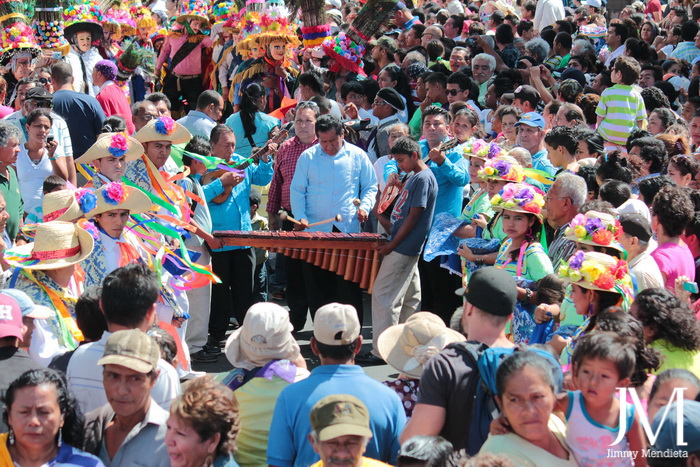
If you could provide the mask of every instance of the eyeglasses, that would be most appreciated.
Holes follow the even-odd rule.
[[[39,78],[38,80],[40,84],[45,85],[50,83],[50,79],[41,77],[43,78]]]
[[[52,108],[52,101],[48,100],[44,100],[42,101],[38,101],[36,102],[36,106],[39,108]]]
[[[157,115],[149,114],[144,114],[139,117],[141,118],[147,122],[154,119],[157,119],[158,117]]]
[[[450,90],[446,90],[446,93],[451,96],[455,96],[459,93],[463,92],[465,91],[454,89],[448,89]]]
[[[301,101],[297,103],[297,108],[305,108],[312,107],[317,108],[319,107],[317,103],[313,101]]]

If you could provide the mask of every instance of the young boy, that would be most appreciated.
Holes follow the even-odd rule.
[[[605,147],[606,151],[619,149],[626,155],[625,145],[630,134],[635,125],[641,129],[646,119],[646,111],[642,95],[631,86],[638,81],[641,68],[638,62],[631,57],[621,56],[616,59],[611,75],[611,79],[614,85],[603,92],[596,111],[598,131],[606,142]]]
[[[401,172],[413,174],[407,181],[398,197],[389,221],[383,216],[378,216],[383,227],[389,234],[389,242],[377,249],[384,257],[374,284],[372,296],[373,351],[355,359],[360,363],[379,364],[384,363],[377,349],[377,338],[386,328],[404,321],[416,311],[421,300],[418,267],[418,260],[433,218],[438,187],[436,178],[423,161],[419,144],[409,137],[400,137],[392,147],[391,154],[396,161]]]
[[[253,294],[253,303],[264,302],[268,301],[268,279],[267,268],[268,252],[260,248],[253,248],[255,259],[255,269],[253,283],[254,287]],[[267,218],[261,216],[258,211],[262,201],[260,192],[256,189],[251,188],[249,197],[250,201],[250,213],[252,230],[257,231],[268,231],[269,229]]]

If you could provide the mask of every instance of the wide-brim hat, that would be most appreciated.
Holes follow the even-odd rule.
[[[72,222],[53,221],[37,225],[34,242],[19,246],[5,251],[4,258],[9,265],[31,270],[50,270],[59,269],[79,263],[89,256],[94,246],[94,238],[85,230]]]
[[[632,283],[627,262],[604,253],[579,250],[560,265],[558,272],[561,279],[570,284],[574,284],[583,288],[597,291],[618,293],[624,297],[630,299],[632,294]]]
[[[479,170],[478,175],[482,180],[502,181],[516,183],[520,183],[524,180],[525,176],[524,170],[517,160],[511,156],[499,156],[493,159],[487,159],[483,168]]]
[[[209,29],[211,26],[209,20],[208,13],[209,3],[203,0],[183,0],[180,4],[180,12],[176,19],[177,22],[183,24],[187,21],[192,20],[201,21],[203,29]]]
[[[382,358],[400,373],[416,378],[420,378],[425,364],[445,347],[451,343],[465,341],[466,337],[458,332],[448,328],[438,316],[429,312],[418,312],[411,316],[405,323],[392,326],[388,328],[378,337],[377,346],[378,351]]]
[[[527,183],[510,183],[491,199],[492,207],[493,211],[503,211],[505,210],[533,215],[542,221],[542,210],[545,204],[543,192],[537,188]]]
[[[293,327],[289,320],[289,313],[283,308],[276,304],[267,302],[255,304],[247,311],[243,324],[230,335],[225,346],[225,354],[230,363],[236,368],[251,369],[263,366],[273,360],[294,360],[300,355],[300,347],[292,335]]]
[[[141,143],[156,141],[168,141],[174,144],[183,144],[188,142],[192,137],[190,133],[186,128],[169,117],[162,116],[154,120],[150,120],[143,128],[132,136]]]
[[[88,212],[96,207],[97,199],[95,195],[89,189],[81,188],[76,190],[68,189],[64,189],[45,194],[42,203],[43,222],[60,221],[71,222],[81,218]]]
[[[463,146],[463,156],[469,158],[474,157],[485,161],[491,159],[504,155],[506,155],[506,151],[494,142],[487,142],[481,139],[467,141]]]
[[[138,140],[124,133],[102,133],[98,138],[96,142],[81,156],[75,160],[75,164],[86,164],[105,157],[124,157],[126,162],[134,161],[144,154],[145,150]],[[123,155],[118,155],[123,151]]]
[[[130,214],[138,214],[146,212],[152,208],[153,204],[148,196],[143,191],[138,188],[126,185],[121,182],[112,182],[103,186],[94,192],[97,199],[97,206],[85,215],[88,219],[93,218],[97,215],[106,212],[119,209],[128,210]]]
[[[64,32],[65,37],[70,37],[79,32],[84,31],[89,31],[91,34],[93,42],[103,38],[103,29],[101,25],[97,23],[93,22],[83,21],[80,21],[65,25]]]
[[[20,45],[16,47],[11,47],[3,49],[0,53],[0,66],[6,66],[11,60],[14,56],[20,53],[30,53],[33,59],[37,58],[41,53],[41,48],[35,45],[26,45]]]
[[[569,223],[565,231],[565,238],[572,241],[598,247],[607,247],[615,249],[619,251],[624,251],[624,247],[618,242],[618,238],[623,232],[622,226],[614,216],[606,213],[595,211],[589,211],[584,214],[577,214]]]

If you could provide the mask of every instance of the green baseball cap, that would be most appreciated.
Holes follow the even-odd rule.
[[[311,426],[316,433],[319,441],[327,441],[341,436],[352,435],[367,437],[372,437],[372,432],[369,427],[369,411],[362,401],[353,396],[345,394],[334,394],[319,400],[313,407],[310,413]]]
[[[102,358],[96,363],[99,365],[105,365],[110,364],[119,365],[144,374],[148,373],[157,367],[160,356],[160,350],[158,345],[153,338],[152,338],[138,329],[130,330],[117,331],[108,338]]]

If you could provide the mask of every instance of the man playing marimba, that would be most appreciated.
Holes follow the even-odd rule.
[[[315,231],[355,233],[360,232],[360,223],[365,222],[374,204],[377,191],[376,175],[367,154],[356,146],[344,142],[344,130],[342,122],[332,115],[324,115],[317,120],[315,128],[319,143],[306,150],[299,158],[290,189],[291,209],[300,222],[298,230],[306,229],[311,224],[329,219],[333,221],[311,227]],[[360,322],[362,322],[362,293],[359,286],[333,273],[304,262],[303,267],[309,305],[313,317],[318,308],[328,303],[337,302],[353,305],[358,311]],[[338,214],[342,215],[342,221],[333,220]],[[359,207],[355,202],[356,198],[360,200]]]

